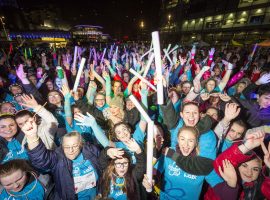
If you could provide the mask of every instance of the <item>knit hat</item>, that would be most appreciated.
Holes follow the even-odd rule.
[[[112,98],[109,105],[111,106],[115,106],[118,107],[123,110],[124,106],[124,104],[123,97],[119,95],[120,96],[114,96],[116,97]]]

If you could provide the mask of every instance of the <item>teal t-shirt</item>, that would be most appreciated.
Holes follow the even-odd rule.
[[[8,161],[16,159],[23,159],[28,160],[29,158],[25,149],[14,137],[10,142],[7,143],[7,147],[9,151],[3,160],[2,163],[8,162]]]
[[[110,188],[110,193],[109,198],[116,200],[127,200],[127,196],[126,193],[124,193],[122,189],[125,183],[125,179],[123,178],[117,177],[115,181],[115,183],[112,183],[111,181]]]
[[[85,160],[81,152],[78,157],[72,161],[73,168],[72,172],[74,181],[75,192],[78,196],[78,200],[91,200],[95,199],[97,193],[96,186],[98,178],[98,174],[89,160]]]

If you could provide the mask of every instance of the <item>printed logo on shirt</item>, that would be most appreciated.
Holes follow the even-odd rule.
[[[186,173],[184,173],[184,177],[195,180],[197,177],[197,176]]]
[[[177,166],[175,162],[173,162],[173,163],[168,165],[169,172],[167,173],[171,176],[179,176],[181,173],[181,169]]]

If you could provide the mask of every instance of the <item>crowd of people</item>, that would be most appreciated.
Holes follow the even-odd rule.
[[[270,199],[270,106],[270,48],[261,47],[254,45],[243,47],[225,46],[205,47],[195,46],[177,46],[173,49],[170,45],[161,52],[162,66],[163,104],[158,104],[157,99],[161,91],[155,90],[158,79],[156,71],[156,62],[153,58],[150,44],[138,43],[131,44],[82,46],[61,48],[26,47],[24,52],[22,46],[13,51],[2,51],[0,57],[0,178],[1,187],[0,199],[7,200],[43,199],[82,200],[105,199],[125,200],[156,199],[167,200],[222,199],[226,200],[241,199],[249,200]],[[148,122],[132,101],[130,95],[135,96],[154,123],[153,172],[152,181],[146,174],[147,130]],[[86,61],[80,76],[80,65],[84,57]],[[74,87],[75,79],[79,79],[79,87]],[[131,68],[144,78],[130,72]]]

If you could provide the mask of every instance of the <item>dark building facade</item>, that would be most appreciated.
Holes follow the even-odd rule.
[[[170,0],[168,1],[163,1],[161,10],[162,14],[160,31],[165,40],[175,42],[188,43],[195,41],[202,40],[212,44],[223,44],[229,41],[234,40],[240,43],[245,43],[247,44],[252,43],[257,40],[263,40],[270,37],[270,0],[189,0]]]

